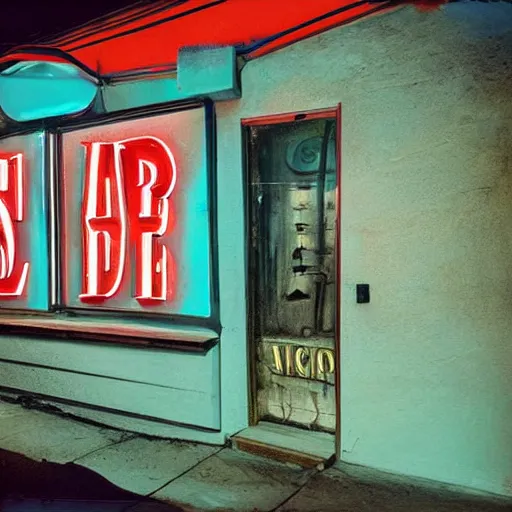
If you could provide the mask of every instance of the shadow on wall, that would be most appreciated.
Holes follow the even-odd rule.
[[[505,113],[512,113],[511,93],[512,83],[512,3],[499,3],[490,5],[486,3],[476,2],[469,4],[464,2],[450,4],[443,8],[443,14],[458,27],[459,33],[454,35],[461,43],[459,51],[459,66],[453,70],[454,74],[461,73],[468,76],[468,86],[466,92],[471,100],[472,92],[477,102],[474,103],[476,118],[483,110],[483,106],[489,109],[489,113],[496,113],[496,120],[501,118],[504,126],[498,135],[497,139],[502,139],[503,144],[501,148],[504,158],[512,155],[512,148],[510,144],[508,117]],[[487,104],[482,106],[481,99],[484,95],[487,99]],[[507,132],[505,137],[499,137],[503,131]]]
[[[512,7],[511,3],[504,3],[494,2],[491,8],[483,2],[473,2],[470,6],[465,2],[451,3],[443,7],[446,16],[456,21],[461,21],[465,24],[468,34],[472,38],[479,38],[494,37],[510,33],[510,16],[512,11]]]

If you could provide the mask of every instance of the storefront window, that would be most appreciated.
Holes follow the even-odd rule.
[[[3,326],[49,328],[57,331],[118,333],[134,336],[165,338],[166,322],[199,319],[199,325],[209,326],[215,324],[212,288],[211,212],[210,203],[208,112],[206,108],[195,106],[176,111],[88,126],[67,127],[54,134],[37,133],[0,140],[0,313]],[[34,317],[32,310],[46,310],[46,315]],[[207,334],[194,333],[193,339],[200,342]],[[180,333],[180,339],[186,341],[187,335]]]
[[[109,124],[97,127],[68,131],[62,134],[62,233],[64,245],[63,258],[63,304],[69,307],[209,317],[211,312],[210,299],[210,242],[205,117],[203,109],[193,109],[175,113]]]
[[[16,136],[0,140],[0,303],[2,308],[25,310],[48,310],[49,305],[48,234],[47,211],[47,188],[44,174],[45,150],[45,136],[42,132],[28,135]]]

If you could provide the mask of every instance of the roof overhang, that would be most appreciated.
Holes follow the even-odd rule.
[[[37,54],[44,60],[62,61],[67,59],[105,78],[173,70],[177,68],[179,51],[182,47],[229,46],[235,47],[237,55],[250,59],[260,56],[336,26],[394,7],[396,3],[392,1],[312,0],[294,0],[292,10],[288,2],[277,2],[273,0],[193,0],[173,2],[160,0],[89,24],[63,36],[52,39],[39,46],[15,48],[0,58],[0,65],[13,60],[33,60]]]
[[[292,10],[288,2],[269,0],[183,0],[174,2],[159,0],[144,6],[125,10],[115,15],[92,22],[61,37],[57,37],[40,45],[14,48],[0,59],[0,107],[8,118],[21,122],[50,117],[78,115],[96,105],[107,112],[194,97],[209,97],[215,100],[239,97],[237,59],[254,59],[326,30],[395,7],[394,1],[308,0],[294,0]]]

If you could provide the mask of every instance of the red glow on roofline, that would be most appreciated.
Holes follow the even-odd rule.
[[[152,69],[164,65],[176,65],[179,48],[186,46],[203,46],[207,45],[236,46],[242,54],[255,58],[326,30],[394,6],[396,4],[345,0],[294,0],[294,8],[290,9],[288,2],[277,2],[273,0],[191,0],[164,6],[160,4],[145,8],[140,7],[130,12],[124,12],[112,20],[105,20],[77,30],[48,43],[42,47],[58,49],[65,52],[102,76],[115,76],[119,74],[128,74],[134,70]],[[17,54],[19,48],[0,59],[0,63],[12,60],[14,55],[28,61],[27,55]],[[39,56],[39,60],[51,60],[48,56]],[[53,56],[53,61],[62,62]]]

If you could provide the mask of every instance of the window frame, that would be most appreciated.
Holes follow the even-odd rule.
[[[50,122],[32,123],[26,130],[7,133],[0,140],[41,131],[45,134],[44,176],[48,193],[45,202],[47,209],[49,266],[49,311],[0,308],[0,324],[1,334],[59,338],[77,341],[86,341],[156,347],[193,351],[206,352],[218,342],[220,334],[217,233],[216,131],[214,103],[206,100],[178,102],[149,108],[145,107],[113,114],[97,115],[90,113],[83,118],[70,120],[56,119]],[[139,311],[132,312],[95,309],[91,307],[71,307],[63,304],[63,250],[61,226],[61,215],[63,210],[62,179],[62,136],[68,132],[134,120],[138,120],[201,108],[205,114],[206,167],[209,244],[210,315],[206,317]],[[119,324],[112,329],[104,325],[106,333],[94,331],[101,328],[102,323],[111,320]]]

